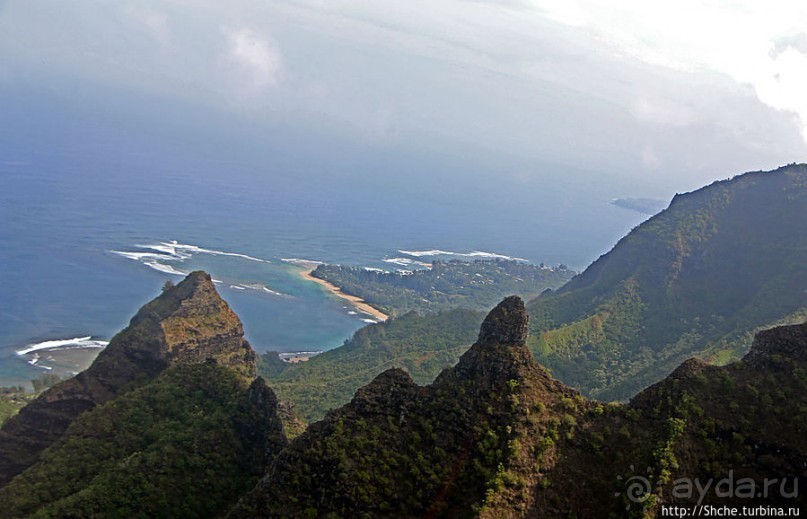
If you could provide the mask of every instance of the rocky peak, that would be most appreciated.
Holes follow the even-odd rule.
[[[243,326],[239,319],[217,292],[210,276],[201,270],[190,273],[181,283],[164,291],[161,295],[142,307],[131,321],[129,327],[115,337],[86,373],[97,374],[113,386],[120,386],[119,376],[126,380],[128,373],[159,372],[170,364],[192,364],[212,361],[235,371],[248,383],[256,377],[256,363],[255,354],[243,336]],[[120,363],[131,364],[130,369],[122,370]]]
[[[54,386],[28,405],[16,416],[6,422],[0,430],[0,486],[36,460],[40,452],[54,442],[80,414],[129,390],[149,382],[171,365],[213,363],[227,367],[239,375],[246,386],[254,379],[257,371],[255,353],[243,336],[243,327],[237,316],[219,296],[209,275],[198,270],[142,307],[124,330],[116,335],[88,369],[75,377]]]
[[[359,389],[352,402],[361,412],[369,415],[388,413],[390,409],[405,408],[413,402],[420,389],[406,371],[400,368],[391,368],[379,374],[370,384]]]
[[[788,360],[804,359],[807,354],[807,322],[797,325],[781,326],[759,332],[755,336],[752,346],[748,354],[742,359],[747,363],[755,365],[775,363],[777,356]]]
[[[528,316],[523,301],[517,296],[511,296],[506,298],[489,313],[482,324],[478,338],[476,343],[521,344],[526,342],[528,331]]]
[[[483,388],[494,383],[505,383],[509,380],[525,378],[524,369],[534,370],[538,367],[526,344],[528,329],[528,317],[522,300],[516,296],[511,296],[505,299],[490,312],[483,322],[477,341],[461,358],[453,370],[446,370],[438,377],[438,381],[455,376],[461,379],[478,381]]]

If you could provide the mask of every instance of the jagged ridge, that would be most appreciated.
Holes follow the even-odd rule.
[[[35,461],[40,453],[60,437],[75,418],[97,405],[153,379],[170,365],[199,363],[211,360],[234,371],[248,384],[256,375],[255,354],[243,336],[243,328],[239,319],[219,296],[208,273],[197,271],[141,308],[131,321],[128,327],[114,337],[89,368],[75,377],[54,386],[21,410],[19,414],[6,422],[0,430],[0,487]]]
[[[241,495],[254,485],[267,466],[287,443],[277,411],[277,399],[260,377],[248,387],[233,370],[210,363],[172,365],[151,382],[97,406],[76,418],[64,434],[42,454],[39,460],[0,490],[0,517],[125,517],[214,517],[227,510]]]
[[[770,326],[801,322],[807,315],[807,256],[807,188],[807,164],[787,166],[774,171],[747,173],[674,198],[669,208],[635,228],[612,249],[558,291],[541,296],[527,305],[532,319],[530,345],[537,358],[564,381],[599,399],[626,399],[665,376],[687,358],[696,355],[721,363],[739,359],[748,350],[755,331]]]
[[[628,405],[593,402],[552,378],[532,357],[524,342],[527,317],[520,299],[508,298],[489,314],[474,345],[430,386],[420,387],[401,369],[389,369],[357,392],[353,400],[310,427],[277,458],[262,481],[236,505],[229,517],[570,517],[646,517],[658,512],[661,503],[691,505],[701,496],[687,499],[673,492],[677,478],[752,478],[760,484],[767,478],[796,477],[807,459],[807,376],[807,324],[759,333],[752,351],[740,362],[724,367],[710,366],[695,358],[684,363],[665,380],[641,393]],[[763,499],[750,499],[741,503],[798,506],[805,498],[771,495]],[[645,495],[630,495],[626,480],[638,475],[652,482]],[[709,496],[710,503],[727,503],[716,496]]]
[[[388,515],[399,517],[443,516],[460,517],[472,514],[480,505],[515,445],[517,417],[526,412],[527,402],[543,401],[548,408],[557,408],[563,398],[575,398],[576,392],[557,383],[535,362],[525,344],[527,317],[522,300],[514,296],[500,303],[485,319],[477,341],[461,358],[456,367],[445,370],[431,386],[417,386],[403,370],[392,368],[358,391],[351,403],[328,414],[324,420],[312,425],[279,456],[261,483],[237,505],[229,517],[284,517],[323,516],[331,513],[341,517],[372,517]],[[541,428],[543,423],[539,418],[535,426]]]

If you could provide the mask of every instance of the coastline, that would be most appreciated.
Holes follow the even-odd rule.
[[[331,293],[351,303],[355,308],[361,312],[373,316],[381,321],[385,321],[390,317],[369,304],[359,297],[344,293],[341,288],[327,281],[313,276],[312,273],[317,266],[306,265],[304,269],[300,271],[300,276],[307,280],[315,282],[325,287]]]
[[[43,374],[48,373],[60,376],[63,379],[70,378],[87,369],[104,348],[94,346],[72,347],[37,350],[27,354],[9,357],[7,366],[0,374],[0,387],[22,385],[31,388],[31,380]]]

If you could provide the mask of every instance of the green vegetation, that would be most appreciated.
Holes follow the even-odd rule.
[[[504,319],[487,319],[488,328],[501,327],[479,335],[490,338],[475,345],[463,355],[457,366],[444,371],[432,385],[420,388],[402,369],[389,369],[360,390],[349,404],[333,412],[294,441],[255,490],[239,503],[231,517],[421,517],[426,516],[467,517],[480,508],[487,491],[518,484],[508,473],[508,459],[520,450],[520,432],[513,426],[523,406],[519,402],[534,394],[531,376],[539,369],[523,344],[500,344],[495,339],[506,334],[511,322],[517,330],[526,318],[522,304],[508,301],[500,311]]]
[[[281,362],[275,353],[264,354],[258,367],[260,375],[265,378],[281,400],[293,403],[297,412],[309,423],[321,419],[327,411],[349,402],[357,389],[368,383],[380,373],[392,367],[404,368],[418,384],[430,383],[442,369],[455,363],[476,338],[476,331],[483,317],[482,313],[459,309],[428,316],[421,316],[411,313],[360,329],[343,346],[323,353],[306,362],[292,365]]]
[[[807,454],[807,437],[802,433],[807,414],[807,324],[778,328],[758,334],[751,351],[742,361],[726,366],[709,366],[697,360],[687,361],[666,379],[636,396],[630,404],[592,402],[553,379],[535,362],[523,341],[515,339],[524,319],[487,318],[479,342],[470,348],[455,367],[442,372],[431,386],[416,386],[403,370],[388,370],[357,392],[355,399],[308,428],[278,459],[264,480],[237,505],[231,517],[277,516],[312,517],[548,517],[648,518],[657,516],[661,504],[692,506],[705,497],[710,504],[803,506],[804,497],[795,492],[794,478],[802,474]],[[773,477],[779,482],[768,495],[744,494],[742,501],[714,486],[726,477],[761,484]],[[706,494],[680,492],[681,478],[710,486]],[[494,330],[483,331],[489,323],[502,323]],[[513,315],[509,307],[499,315]]]
[[[549,288],[554,289],[568,281],[575,274],[564,266],[553,268],[509,260],[477,261],[470,262],[453,260],[446,262],[435,261],[430,269],[417,270],[411,273],[383,272],[361,268],[335,265],[321,265],[313,272],[314,276],[338,286],[346,293],[360,297],[390,315],[401,315],[408,312],[431,313],[460,307],[474,310],[487,311],[506,296],[515,294],[529,300]]]
[[[748,174],[676,198],[669,209],[636,228],[606,255],[558,291],[545,293],[526,305],[531,318],[528,343],[536,358],[561,380],[587,394],[606,400],[625,399],[667,375],[677,365],[693,355],[723,364],[739,359],[748,349],[755,332],[768,327],[807,320],[807,260],[807,228],[799,223],[807,220],[807,170],[802,165],[774,172]],[[418,383],[429,383],[443,366],[452,364],[472,340],[479,320],[465,319],[465,313],[447,313],[439,317],[406,315],[382,325],[370,325],[341,347],[294,367],[283,363],[273,354],[263,355],[261,371],[283,399],[293,403],[308,423],[323,417],[326,411],[347,402],[357,389],[391,366],[404,367]],[[478,278],[471,269],[541,268],[514,262],[437,263],[434,269],[410,275],[383,274],[349,267],[321,266],[317,273],[380,306],[370,290],[378,289],[385,297],[400,294],[402,308],[415,300],[416,289],[394,286],[405,282],[426,291],[429,278],[445,274],[454,290],[470,278]],[[506,284],[518,278],[511,270],[498,281]],[[493,291],[495,284],[483,286]]]
[[[289,367],[293,367],[295,365],[282,361],[277,352],[269,351],[256,357],[258,374],[268,380],[273,380]]]
[[[35,392],[38,393],[53,386],[61,381],[63,379],[59,376],[48,372],[42,374],[35,379],[32,379],[31,382]]]
[[[254,380],[256,371],[255,354],[243,337],[243,329],[239,319],[219,296],[209,275],[197,270],[181,282],[142,307],[130,322],[129,326],[113,337],[108,346],[100,352],[90,367],[76,376],[55,384],[23,408],[20,413],[4,423],[0,432],[0,487],[35,463],[43,452],[60,439],[76,418],[95,407],[152,381],[172,364],[198,364],[212,362],[235,371],[246,386]],[[42,379],[43,386],[54,381]]]
[[[26,393],[24,386],[13,386],[11,387],[0,387],[0,425],[13,416],[32,399],[34,398],[34,394]]]
[[[698,354],[725,363],[739,358],[747,349],[754,331],[778,324],[801,322],[807,311],[807,225],[807,165],[793,165],[771,172],[750,173],[717,183],[692,193],[676,196],[669,208],[636,228],[607,253],[558,291],[542,295],[527,306],[532,319],[530,344],[539,361],[568,383],[593,396],[605,399],[625,399],[664,376],[685,359]]]
[[[681,495],[678,483],[683,479],[709,484],[727,477],[762,485],[771,477],[780,482],[769,494],[746,493],[742,505],[804,506],[794,484],[807,460],[807,323],[759,332],[743,361],[717,367],[691,358],[663,380],[635,396],[629,404],[594,402],[556,380],[536,362],[529,350],[526,308],[517,297],[508,297],[485,318],[475,344],[463,352],[455,366],[442,370],[429,386],[418,385],[400,365],[429,381],[435,368],[419,340],[428,340],[436,359],[468,340],[467,330],[480,315],[460,309],[422,317],[414,313],[360,330],[346,345],[307,363],[282,369],[268,359],[262,364],[288,392],[297,391],[310,419],[334,398],[301,390],[306,378],[343,392],[357,383],[349,362],[386,370],[355,392],[353,398],[301,432],[293,405],[281,405],[260,377],[247,388],[241,373],[211,362],[170,366],[150,381],[80,414],[35,462],[0,490],[0,517],[219,517],[358,517],[569,517],[654,518],[662,504],[692,506],[705,497],[711,505],[736,504],[736,496],[716,493]],[[643,331],[640,318],[649,302],[632,278],[595,303],[594,312],[585,319],[547,329],[532,344],[540,350],[570,355],[592,343],[613,341],[614,351],[590,350],[616,363]],[[539,315],[547,323],[564,315],[560,304]],[[288,443],[280,421],[295,425],[294,439]],[[784,320],[805,315],[798,311]]]
[[[265,413],[274,411],[251,401],[250,396],[256,389],[247,390],[240,378],[229,369],[210,365],[186,365],[170,368],[149,384],[125,394],[78,417],[59,440],[42,454],[40,460],[0,490],[0,502],[5,503],[0,516],[65,517],[115,516],[120,517],[213,517],[222,512],[255,484],[265,467],[269,435],[279,433],[268,425],[272,423]]]
[[[418,384],[429,384],[443,368],[454,364],[474,340],[483,315],[479,310],[488,310],[506,295],[513,293],[535,295],[550,287],[557,287],[574,274],[565,268],[551,268],[526,264],[520,261],[434,262],[432,269],[418,271],[412,274],[381,273],[360,268],[321,264],[313,274],[339,286],[347,293],[357,295],[394,316],[386,322],[368,326],[360,330],[342,346],[314,357],[307,362],[292,365],[282,362],[274,352],[262,354],[258,364],[259,373],[266,378],[281,400],[292,403],[302,418],[309,423],[321,419],[326,412],[348,402],[356,391],[386,369],[393,367],[403,367]]]
[[[57,375],[47,372],[30,381],[34,389],[33,393],[27,392],[25,386],[0,387],[0,426],[9,418],[14,415],[43,391],[63,380]]]

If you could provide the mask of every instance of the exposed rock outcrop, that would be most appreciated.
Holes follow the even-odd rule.
[[[786,326],[782,326],[759,332],[756,336],[749,352],[744,358],[744,362],[762,367],[766,365],[781,364],[783,359],[791,362],[798,359],[804,360],[807,356],[807,322],[801,324]]]
[[[520,417],[539,401],[549,409],[558,409],[563,399],[576,397],[577,393],[553,380],[533,359],[525,343],[528,320],[522,300],[510,296],[491,311],[482,326],[477,342],[462,356],[456,367],[446,369],[431,386],[417,386],[406,372],[398,368],[388,369],[358,391],[350,404],[329,413],[323,421],[311,425],[275,460],[263,480],[231,511],[231,517],[285,517],[312,516],[369,517],[382,516],[409,517],[462,517],[472,515],[513,455],[520,450],[518,439],[526,434]],[[535,430],[544,431],[545,419],[555,415],[549,413],[532,421]]]
[[[255,353],[243,336],[243,327],[237,316],[219,296],[209,275],[198,270],[141,308],[131,321],[128,327],[114,337],[89,368],[75,377],[54,386],[21,410],[19,414],[6,422],[0,430],[0,487],[34,462],[42,451],[60,437],[75,418],[95,406],[153,379],[170,365],[212,362],[230,368],[248,384],[256,377]]]
[[[807,368],[807,324],[774,329],[758,334],[754,347],[744,360],[721,368],[693,359],[685,362],[666,379],[644,391],[628,405],[590,401],[558,381],[533,359],[525,343],[527,316],[519,298],[508,298],[487,315],[476,343],[461,357],[456,367],[445,369],[431,386],[418,387],[402,369],[389,369],[358,391],[351,403],[329,413],[325,420],[314,424],[277,457],[260,483],[237,503],[230,517],[523,517],[646,517],[657,513],[661,504],[694,505],[700,495],[688,498],[673,490],[679,477],[709,482],[732,475],[762,483],[767,477],[792,482],[807,462],[807,399],[803,374]],[[782,493],[739,503],[799,506],[805,498]],[[629,485],[641,477],[649,483],[637,495]],[[717,495],[709,494],[709,502],[729,503]]]

